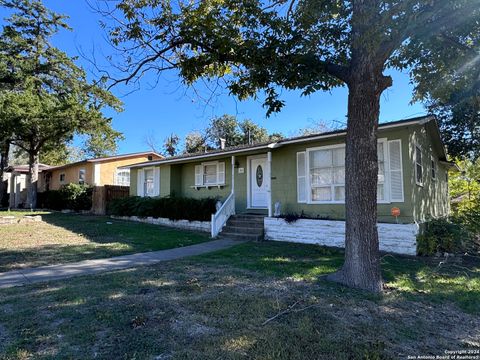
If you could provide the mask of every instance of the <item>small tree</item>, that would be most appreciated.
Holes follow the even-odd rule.
[[[225,114],[219,117],[214,117],[210,122],[205,132],[206,132],[207,139],[214,148],[221,148],[221,139],[224,139],[226,147],[229,147],[237,145],[240,143],[240,135],[238,131],[238,122],[235,116]]]
[[[68,29],[64,21],[64,17],[48,10],[40,1],[16,0],[6,0],[1,3],[15,12],[7,20],[0,38],[0,80],[10,88],[0,93],[0,116],[10,127],[12,131],[11,143],[24,150],[29,155],[29,165],[27,202],[31,207],[36,208],[39,154],[43,149],[61,146],[72,139],[75,134],[91,134],[92,138],[104,136],[103,140],[116,140],[120,134],[111,129],[110,120],[103,117],[101,110],[104,106],[110,106],[120,111],[120,103],[112,94],[102,88],[100,83],[89,83],[83,70],[75,65],[74,61],[61,51],[50,44],[49,39],[61,29]]]
[[[174,156],[176,155],[178,151],[178,147],[180,139],[178,135],[172,133],[170,136],[165,139],[164,146],[165,154],[170,156]]]

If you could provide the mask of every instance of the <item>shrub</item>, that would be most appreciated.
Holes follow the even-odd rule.
[[[72,184],[63,185],[59,190],[51,190],[38,194],[38,207],[55,210],[62,210],[67,209],[76,211],[85,210],[90,210],[92,206],[92,188],[86,185]]]
[[[107,213],[111,215],[122,216],[155,217],[153,218],[167,218],[171,220],[211,221],[211,215],[216,212],[216,198],[208,198],[198,199],[179,197],[165,197],[161,198],[157,197],[153,198],[149,197],[129,197],[125,198],[112,200],[107,207]]]
[[[438,252],[441,253],[453,253],[465,251],[471,242],[471,234],[467,231],[463,225],[452,221],[446,218],[437,219],[431,220],[425,223],[422,233],[417,236],[417,253],[421,256],[428,256],[433,255]]]

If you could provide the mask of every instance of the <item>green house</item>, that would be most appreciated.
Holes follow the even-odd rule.
[[[130,192],[131,196],[179,196],[196,198],[217,197],[221,202],[234,197],[235,213],[255,213],[272,216],[276,208],[283,214],[303,212],[307,216],[340,220],[344,219],[345,209],[344,205],[345,189],[344,185],[345,163],[345,130],[284,139],[280,141],[241,146],[193,154],[188,154],[132,165]],[[430,218],[447,215],[449,211],[448,182],[448,170],[452,165],[447,161],[445,148],[441,140],[438,127],[433,117],[429,116],[380,124],[378,135],[378,154],[379,164],[378,187],[378,222],[420,223]],[[391,214],[393,208],[400,208],[400,214],[396,220]]]

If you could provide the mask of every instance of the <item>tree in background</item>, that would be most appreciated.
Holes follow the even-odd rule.
[[[164,144],[164,154],[171,156],[175,156],[176,155],[178,151],[178,147],[180,140],[179,136],[175,134],[172,133],[170,136],[165,139]]]
[[[206,136],[201,133],[198,131],[195,131],[188,133],[185,138],[185,153],[193,153],[204,152],[204,151],[209,149],[207,142]]]
[[[65,17],[48,10],[40,1],[16,0],[5,0],[0,3],[14,12],[7,20],[0,38],[0,81],[2,85],[0,95],[0,117],[12,130],[10,143],[20,148],[28,154],[29,164],[27,202],[32,208],[36,208],[39,155],[42,151],[62,147],[73,139],[75,134],[87,134],[91,136],[88,151],[97,152],[101,147],[100,142],[111,144],[121,135],[111,128],[111,120],[103,116],[102,110],[106,105],[120,111],[120,102],[109,92],[103,89],[101,82],[91,83],[87,81],[85,72],[80,68],[64,53],[50,44],[50,39],[61,29],[69,29],[64,21]]]
[[[252,121],[248,119],[238,122],[238,126],[240,130],[241,136],[241,144],[252,144],[264,142],[269,141],[269,137],[267,129],[256,124]]]
[[[225,114],[219,117],[215,117],[211,119],[209,125],[205,131],[207,139],[212,147],[217,148],[221,148],[221,139],[225,139],[225,146],[230,147],[238,145],[241,141],[239,132],[238,131],[238,122],[235,116]]]
[[[312,1],[208,0],[197,2],[160,2],[156,0],[133,1],[123,0],[116,4],[114,19],[120,19],[110,30],[111,42],[118,48],[123,49],[123,74],[114,83],[136,81],[151,68],[157,73],[176,67],[185,83],[193,86],[201,78],[213,79],[223,77],[230,92],[242,100],[264,91],[267,114],[280,110],[285,105],[278,95],[281,88],[301,90],[304,95],[341,86],[348,87],[346,152],[345,201],[346,217],[345,262],[339,271],[329,276],[329,280],[379,293],[382,289],[377,221],[377,182],[378,176],[377,137],[381,94],[392,85],[392,78],[383,72],[389,67],[410,72],[418,99],[428,95],[436,96],[430,74],[434,73],[440,77],[463,67],[478,67],[480,40],[480,0],[474,0],[390,0]],[[466,44],[471,45],[473,52],[467,52],[461,47]]]

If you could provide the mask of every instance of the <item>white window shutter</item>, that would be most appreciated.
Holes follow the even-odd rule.
[[[401,140],[392,140],[388,141],[389,153],[390,192],[390,200],[393,202],[404,202],[403,174],[402,167],[402,157]]]
[[[226,184],[225,183],[225,162],[220,162],[218,163],[217,164],[217,184],[222,185]]]
[[[137,174],[137,196],[139,196],[143,197],[144,195],[144,170],[142,169],[138,169]]]
[[[203,184],[203,176],[202,165],[196,165],[195,168],[195,186],[202,186]]]
[[[159,196],[160,194],[160,169],[159,167],[155,167],[154,170],[154,196]]]
[[[304,203],[307,201],[307,197],[306,168],[306,156],[305,152],[298,152],[297,155],[297,203]]]

